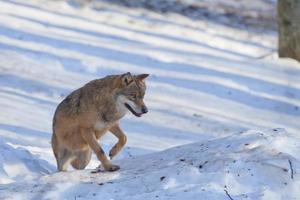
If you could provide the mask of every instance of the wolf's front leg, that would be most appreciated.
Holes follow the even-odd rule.
[[[120,169],[120,167],[116,165],[113,165],[107,158],[104,151],[98,143],[93,130],[91,130],[81,129],[81,134],[83,138],[88,144],[95,153],[97,156],[98,160],[99,160],[106,171],[116,171]]]
[[[111,159],[119,153],[122,148],[123,148],[127,141],[127,137],[126,136],[117,123],[116,125],[114,125],[111,129],[110,127],[110,132],[115,135],[118,139],[118,141],[113,147],[110,151],[109,155]]]

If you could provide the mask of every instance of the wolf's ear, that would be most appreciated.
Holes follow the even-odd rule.
[[[138,80],[144,82],[145,80],[149,75],[150,74],[139,74],[141,75],[137,75],[136,78]]]
[[[133,82],[133,78],[130,72],[128,72],[126,73],[121,76],[122,80],[122,85],[126,86],[132,83]]]

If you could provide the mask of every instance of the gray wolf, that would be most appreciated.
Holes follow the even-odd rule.
[[[111,163],[97,140],[102,136],[109,131],[118,138],[118,142],[113,146],[109,153],[111,159],[117,155],[126,143],[127,138],[123,131],[119,125],[119,120],[129,111],[133,114],[138,117],[148,112],[148,110],[143,100],[146,88],[145,81],[149,74],[132,75],[130,72],[119,75],[111,75],[101,79],[97,79],[90,82],[68,95],[58,106],[54,114],[53,123],[52,147],[57,163],[57,167],[58,171],[66,171],[70,164],[76,169],[83,169],[87,166],[91,159],[92,152],[94,152],[103,167],[107,171],[115,171],[121,168]]]

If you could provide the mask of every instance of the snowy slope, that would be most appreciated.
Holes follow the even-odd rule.
[[[155,168],[150,165],[161,156],[168,157],[176,163],[173,153],[163,153],[157,152],[176,146],[195,142],[208,143],[209,139],[223,145],[226,139],[218,139],[228,136],[237,140],[240,135],[230,135],[250,129],[265,130],[281,127],[287,131],[286,142],[291,145],[282,151],[278,146],[274,149],[286,153],[281,165],[288,169],[286,158],[290,159],[294,164],[296,173],[300,155],[294,153],[293,144],[298,145],[300,125],[300,72],[298,63],[285,59],[278,59],[275,52],[276,46],[276,34],[272,31],[259,34],[229,27],[209,21],[194,21],[181,15],[171,14],[166,16],[143,9],[126,9],[115,4],[111,5],[100,1],[91,7],[78,8],[61,1],[8,0],[0,2],[0,176],[0,197],[13,195],[5,192],[7,188],[11,192],[20,190],[20,196],[33,186],[35,180],[42,184],[36,191],[42,191],[41,187],[47,187],[47,179],[55,192],[57,186],[55,180],[73,178],[78,185],[83,185],[75,174],[88,178],[91,174],[84,172],[71,172],[63,175],[55,174],[55,163],[50,144],[52,116],[57,105],[68,93],[93,79],[108,75],[130,71],[134,73],[150,73],[146,95],[146,102],[151,112],[139,119],[129,115],[120,123],[128,136],[128,143],[117,159],[122,163],[123,168],[120,173],[128,173],[128,178],[132,177],[131,171],[142,169],[129,159],[141,159],[149,173],[149,185],[154,185],[151,173],[169,164],[163,162]],[[100,141],[106,152],[117,141],[111,135],[107,135]],[[254,179],[250,186],[261,195],[266,190],[254,185],[260,180]],[[198,147],[196,145],[185,146],[182,155],[187,157],[187,151]],[[94,175],[100,179],[113,179],[115,175]],[[87,168],[92,169],[99,164],[95,157]],[[289,187],[300,188],[295,175],[295,182],[288,182]],[[229,148],[224,157],[228,158],[237,150]],[[69,194],[62,186],[62,192],[50,193],[49,195]],[[273,180],[273,176],[266,179],[261,185],[267,185]],[[216,171],[221,170],[221,174],[225,175],[222,166],[216,165]],[[282,173],[282,181],[288,176],[289,171]],[[130,192],[139,191],[129,189],[123,192],[128,196]],[[177,192],[178,196],[195,194]],[[285,189],[284,194],[295,197],[296,193],[287,194]],[[262,155],[266,155],[264,150],[258,150]],[[134,188],[140,182],[132,182]],[[270,156],[272,162],[278,158]],[[232,194],[242,194],[243,190]],[[168,175],[175,176],[172,170]],[[252,139],[245,136],[244,140]],[[192,157],[197,162],[198,157]],[[83,182],[90,180],[83,178]],[[122,183],[119,187],[124,189]]]
[[[276,129],[265,132],[251,131],[236,134],[223,138],[176,147],[165,151],[144,156],[131,158],[118,161],[122,168],[119,172],[107,172],[93,173],[89,170],[58,173],[40,178],[31,182],[20,182],[0,187],[0,190],[6,190],[0,195],[0,199],[37,199],[101,199],[106,200],[113,199],[117,200],[150,199],[230,199],[229,196],[234,199],[264,199],[268,200],[293,199],[299,199],[300,191],[299,192],[300,182],[299,176],[293,173],[300,170],[300,162],[296,158],[300,152],[300,140],[292,140],[289,135],[281,129]]]
[[[92,1],[86,0],[68,0],[77,5],[86,6],[92,4],[97,5],[97,1],[101,2],[105,1],[111,4],[123,5],[123,6],[131,8],[143,8],[156,12],[166,14],[179,14],[194,20],[203,20],[210,21],[210,23],[220,23],[235,27],[241,27],[244,29],[250,29],[258,31],[275,30],[277,25],[276,20],[276,4],[277,0],[251,0],[251,4],[249,1],[233,0],[157,0],[96,0]]]

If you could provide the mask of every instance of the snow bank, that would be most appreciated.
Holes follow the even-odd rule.
[[[281,128],[267,131],[252,131],[242,132],[226,137],[172,148],[162,152],[121,160],[117,163],[121,165],[121,170],[117,172],[101,172],[94,174],[90,170],[63,172],[45,176],[31,182],[21,182],[16,184],[1,186],[0,190],[4,189],[8,192],[0,194],[0,199],[30,199],[34,197],[41,199],[123,199],[200,199],[243,199],[296,199],[299,195],[300,180],[298,173],[300,169],[300,163],[297,157],[300,152],[299,140],[293,138]]]
[[[16,147],[11,144],[7,143],[0,139],[0,153],[1,151],[0,158],[0,184],[5,184],[14,182],[15,180],[24,179],[31,179],[37,176],[48,174],[54,170],[53,166],[44,160],[40,159],[35,155],[34,155],[27,150],[21,147]]]

